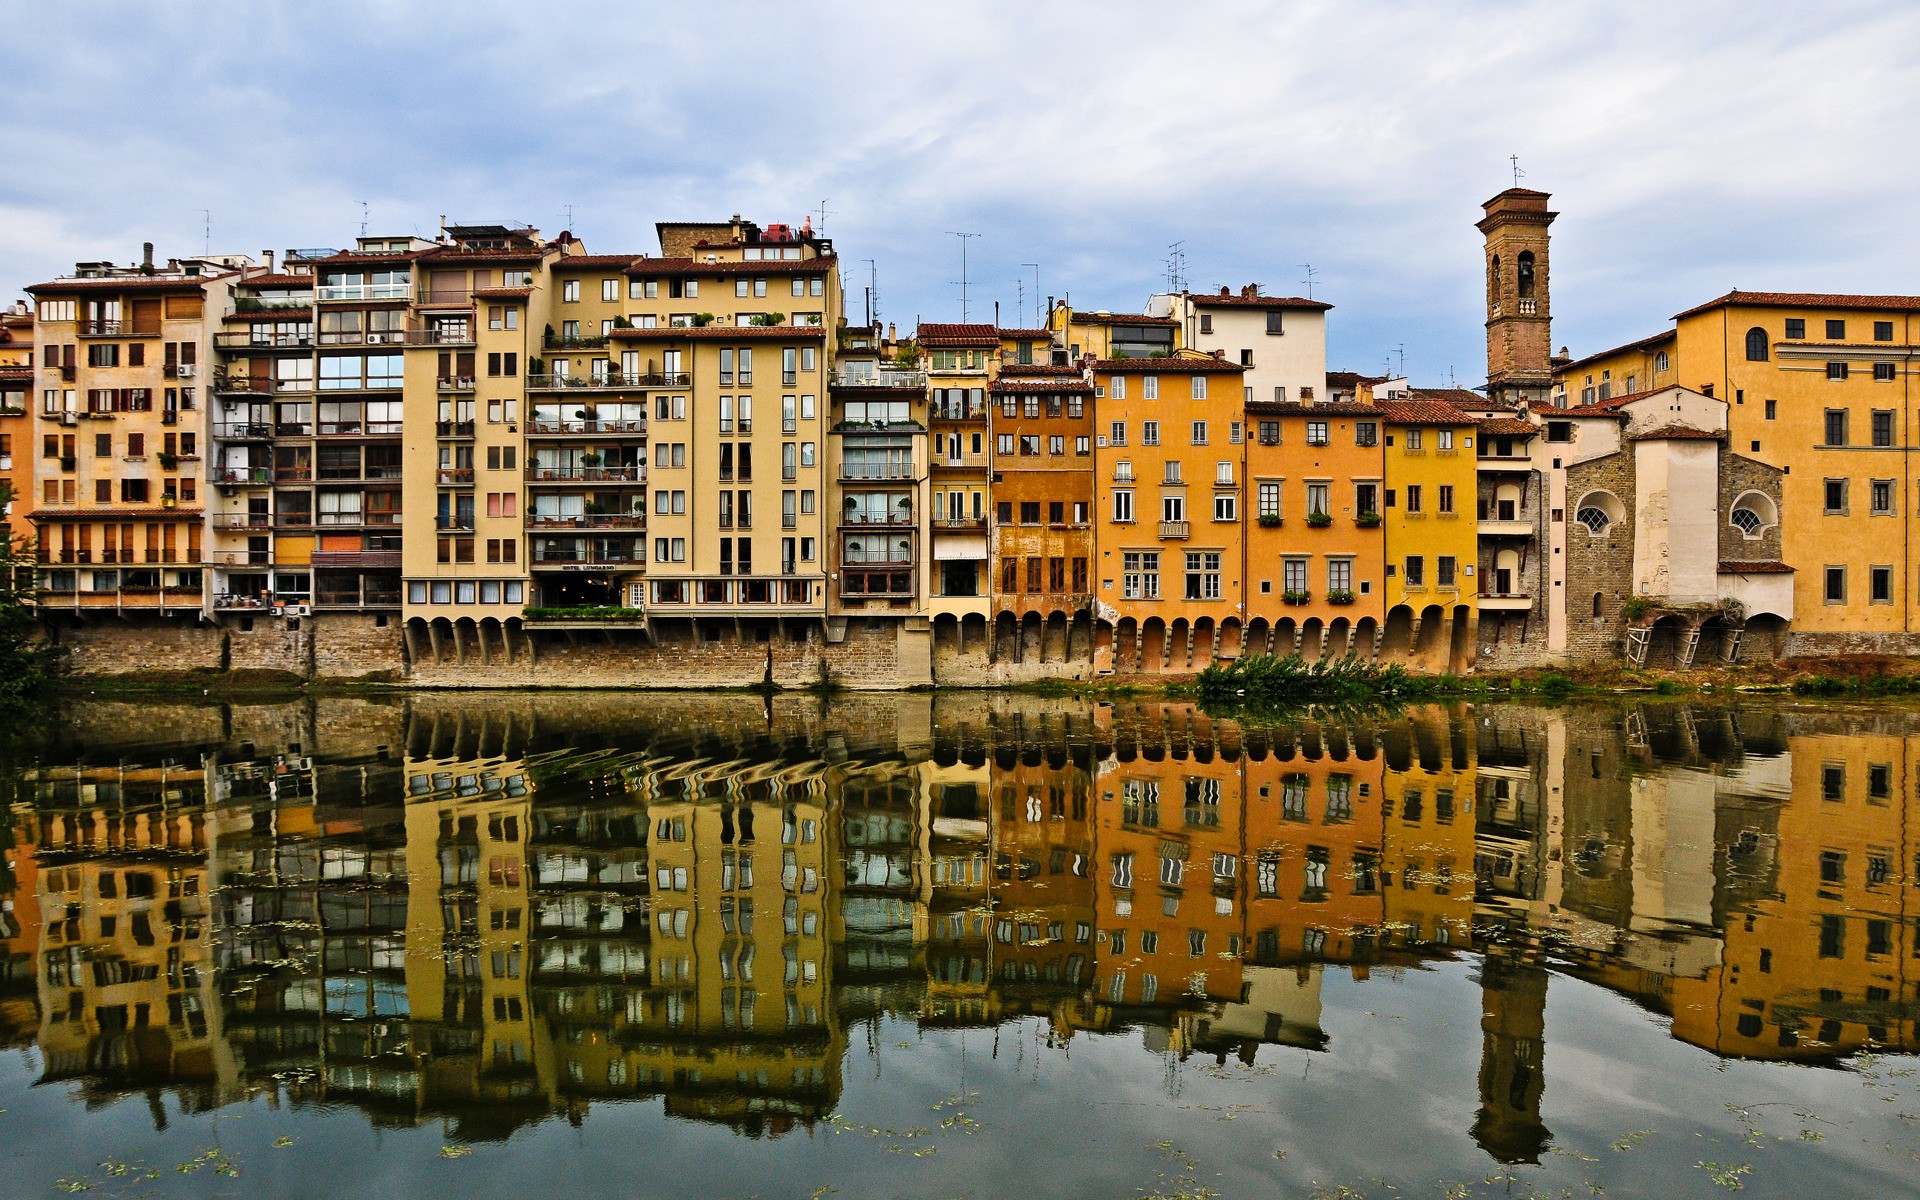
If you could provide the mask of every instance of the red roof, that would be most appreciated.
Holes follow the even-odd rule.
[[[197,507],[126,507],[120,508],[58,509],[38,509],[26,514],[27,519],[34,521],[116,519],[160,517],[196,517],[202,515],[204,510]]]
[[[1073,366],[1057,366],[1046,364],[1023,364],[1009,363],[1001,365],[1000,372],[1001,377],[1081,375],[1080,368]]]
[[[213,273],[194,277],[173,276],[154,278],[139,276],[117,276],[102,278],[68,279],[32,285],[22,289],[31,294],[51,293],[58,294],[73,291],[135,291],[200,290],[203,284],[212,280],[228,278],[231,273]]]
[[[1289,401],[1252,401],[1245,404],[1245,411],[1250,414],[1277,416],[1347,415],[1385,418],[1385,410],[1378,405],[1352,401],[1333,401],[1314,403],[1305,403]]]
[[[1589,354],[1577,359],[1556,362],[1555,371],[1571,371],[1589,363],[1636,349],[1643,350],[1663,342],[1670,341],[1677,335],[1672,331],[1666,331],[1605,350]]]
[[[1720,561],[1718,565],[1718,574],[1777,574],[1794,573],[1796,569],[1780,561]]]
[[[1387,377],[1374,377],[1346,371],[1329,371],[1326,375],[1328,389],[1357,390],[1358,386],[1363,383],[1370,386],[1385,382]]]
[[[641,256],[636,254],[612,255],[574,255],[561,257],[552,263],[551,267],[556,270],[572,268],[625,268],[639,261]]]
[[[1247,368],[1240,364],[1210,357],[1167,357],[1153,358],[1098,359],[1092,361],[1091,367],[1095,372],[1109,374],[1180,374],[1243,373]]]
[[[1506,437],[1536,437],[1541,431],[1539,427],[1518,418],[1493,418],[1480,420],[1477,427],[1483,435]]]
[[[1313,311],[1326,311],[1335,306],[1328,303],[1301,297],[1283,297],[1229,293],[1223,288],[1219,294],[1201,293],[1187,293],[1188,298],[1196,307],[1306,310]]]
[[[1083,378],[1056,377],[1052,378],[999,378],[990,383],[988,391],[994,394],[1043,394],[1092,393],[1093,386]]]
[[[1460,425],[1475,424],[1474,418],[1450,404],[1434,401],[1413,400],[1380,402],[1378,406],[1389,423],[1407,425]]]
[[[1459,388],[1409,388],[1409,395],[1412,400],[1443,403],[1458,408],[1479,409],[1487,407],[1490,403],[1487,397],[1469,389]]]
[[[1635,441],[1658,440],[1706,440],[1719,441],[1725,439],[1726,433],[1704,430],[1681,424],[1671,424],[1631,435],[1629,440]]]
[[[1863,310],[1920,310],[1920,295],[1855,295],[1804,293],[1748,292],[1734,290],[1714,299],[1676,314],[1676,320],[1722,307],[1732,306],[1781,307]]]
[[[510,299],[530,297],[533,291],[532,287],[520,286],[511,287],[503,286],[473,288],[471,295],[477,298],[490,298]]]
[[[946,348],[959,347],[985,347],[998,348],[1001,337],[993,324],[970,324],[948,323],[944,324],[920,324],[914,338],[921,346]]]
[[[311,288],[314,284],[314,277],[306,274],[271,273],[251,276],[235,281],[237,286],[258,287],[300,287]]]
[[[1052,331],[1046,328],[1031,329],[1009,328],[1000,328],[997,332],[1002,339],[1051,339]]]

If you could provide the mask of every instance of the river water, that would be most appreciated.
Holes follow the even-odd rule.
[[[982,695],[810,697],[611,695],[335,697],[259,704],[79,701],[9,741],[0,771],[8,822],[0,920],[0,1177],[5,1195],[364,1197],[1136,1197],[1912,1194],[1920,1152],[1920,995],[1920,714],[1902,708],[1805,704],[1465,706],[1247,725],[1184,705]]]

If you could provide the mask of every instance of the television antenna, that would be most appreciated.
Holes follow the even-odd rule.
[[[1169,292],[1177,293],[1185,290],[1185,279],[1186,258],[1183,247],[1185,241],[1181,240],[1170,244],[1166,267],[1167,286]]]
[[[1039,314],[1038,304],[1041,297],[1039,263],[1022,263],[1023,267],[1031,268],[1034,273],[1034,312],[1039,319],[1037,327],[1043,327],[1050,318],[1050,314],[1043,315]]]
[[[211,214],[209,209],[203,209],[203,228],[204,240],[203,255],[210,257],[211,249]]]
[[[1314,278],[1317,274],[1317,269],[1310,263],[1302,264],[1302,268],[1305,273],[1305,277],[1303,281],[1308,299],[1313,299]]]
[[[961,240],[962,254],[962,278],[957,282],[961,289],[962,323],[967,323],[969,314],[968,251],[968,243],[970,239],[981,236],[980,233],[948,231],[949,235],[957,237]]]
[[[869,266],[869,284],[867,290],[867,323],[870,328],[876,324],[879,307],[879,293],[877,287],[877,264],[875,259],[871,258],[860,260]]]
[[[832,215],[828,207],[828,200],[824,197],[820,202],[818,211],[819,217],[819,225],[816,232],[823,232],[829,215]]]
[[[565,205],[565,222],[564,229],[569,232],[572,232],[574,227],[574,205],[570,203]]]
[[[1519,165],[1518,155],[1510,155],[1510,162],[1513,180],[1513,186],[1517,188],[1521,179],[1526,177],[1526,173]]]

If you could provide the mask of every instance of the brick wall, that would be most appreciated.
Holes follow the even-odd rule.
[[[1757,491],[1772,501],[1775,514],[1784,519],[1782,504],[1783,476],[1779,469],[1736,454],[1726,452],[1723,447],[1720,463],[1719,532],[1720,559],[1735,561],[1779,561],[1782,556],[1781,525],[1777,523],[1765,529],[1758,538],[1749,539],[1728,520],[1736,500],[1746,492]]]
[[[1625,626],[1619,611],[1632,592],[1635,546],[1636,459],[1630,448],[1566,468],[1568,502],[1564,596],[1553,597],[1566,605],[1568,661],[1577,664],[1615,661]],[[1574,518],[1579,499],[1595,490],[1604,490],[1619,498],[1625,517],[1610,524],[1597,536]],[[1599,617],[1593,616],[1595,593],[1599,594]]]

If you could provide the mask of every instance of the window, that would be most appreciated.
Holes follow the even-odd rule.
[[[1116,490],[1113,495],[1113,521],[1117,523],[1132,523],[1134,519],[1134,493],[1130,490]]]
[[[1442,588],[1456,587],[1456,581],[1457,559],[1453,556],[1439,556],[1436,560],[1436,586]]]
[[[1439,502],[1438,511],[1444,514],[1451,514],[1455,512],[1454,499],[1454,485],[1448,484],[1438,485]]]
[[[1370,421],[1357,421],[1355,425],[1355,445],[1361,447],[1373,447],[1377,445],[1378,429],[1377,423]]]
[[[1257,433],[1259,444],[1264,445],[1278,445],[1280,441],[1280,423],[1276,420],[1262,420],[1258,422]]]
[[[1875,341],[1894,341],[1894,321],[1874,321],[1873,326],[1873,336]]]
[[[1161,520],[1167,522],[1180,522],[1185,520],[1184,496],[1176,494],[1162,496],[1162,509]]]
[[[1419,514],[1423,512],[1423,485],[1411,484],[1405,488],[1405,511],[1409,514]]]
[[[1875,566],[1870,569],[1870,603],[1893,603],[1893,568],[1889,566]]]
[[[1873,363],[1873,377],[1875,381],[1884,382],[1893,382],[1896,377],[1896,364],[1888,362]]]
[[[1745,340],[1745,353],[1748,361],[1767,361],[1769,357],[1769,346],[1767,334],[1762,328],[1754,327],[1747,332]]]
[[[1121,447],[1127,445],[1126,434],[1126,425],[1124,421],[1112,421],[1110,425],[1109,444],[1116,447]]]
[[[1890,410],[1874,410],[1871,415],[1871,444],[1875,447],[1884,448],[1894,446],[1894,412]]]
[[[1454,449],[1454,435],[1452,430],[1448,429],[1438,430],[1438,450],[1443,451],[1450,451]]]
[[[1825,323],[1826,335],[1828,339],[1840,340],[1846,338],[1846,322],[1842,319],[1828,319]]]
[[[1283,335],[1283,312],[1279,310],[1267,310],[1266,315],[1266,332],[1270,335]]]
[[[1280,514],[1281,485],[1277,482],[1269,481],[1257,484],[1257,516],[1262,518],[1269,517],[1278,518]]]
[[[1583,506],[1576,511],[1576,520],[1586,526],[1592,534],[1597,535],[1603,532],[1611,522],[1609,515],[1603,508],[1596,506]]]
[[[1844,361],[1828,361],[1826,365],[1826,378],[1832,381],[1845,381],[1849,376],[1849,364]]]
[[[562,282],[562,301],[570,303],[580,301],[580,282],[576,278]]]
[[[1115,399],[1126,399],[1126,377],[1117,375],[1111,378],[1109,392],[1110,396]]]
[[[1803,318],[1788,318],[1785,322],[1785,338],[1792,340],[1797,340],[1806,338],[1806,324]]]
[[[1129,599],[1158,599],[1160,594],[1160,555],[1158,551],[1128,551],[1123,553],[1123,597]]]
[[[1237,508],[1237,496],[1233,493],[1219,493],[1214,496],[1214,510],[1213,519],[1217,522],[1234,522],[1238,521]]]
[[[1158,420],[1149,420],[1142,423],[1142,439],[1141,444],[1145,446],[1156,446],[1160,444],[1160,426]]]
[[[1195,375],[1191,377],[1190,395],[1193,400],[1206,400],[1208,396],[1208,378],[1204,375]]]
[[[1306,423],[1307,434],[1306,434],[1308,445],[1323,446],[1329,444],[1329,427],[1326,421],[1310,421]]]
[[[1894,511],[1894,482],[1890,480],[1872,480],[1870,484],[1870,515],[1892,515]]]
[[[1849,480],[1828,478],[1824,482],[1824,515],[1847,515],[1848,509],[1847,493]]]
[[[1306,487],[1307,509],[1309,515],[1330,515],[1330,485],[1325,483],[1309,483]]]
[[[1831,604],[1845,604],[1847,596],[1847,569],[1843,566],[1829,566],[1824,569],[1824,602]]]
[[[1150,375],[1142,377],[1142,398],[1148,400],[1158,400],[1159,377]]]
[[[1423,587],[1425,582],[1424,567],[1424,556],[1411,555],[1406,557],[1403,570],[1404,584],[1407,588]]]
[[[1766,523],[1758,512],[1752,508],[1744,505],[1734,508],[1729,519],[1732,524],[1748,537],[1757,537]]]
[[[1193,421],[1191,427],[1191,444],[1195,446],[1204,446],[1208,444],[1208,423],[1204,421]]]
[[[1222,554],[1216,551],[1190,551],[1185,554],[1186,576],[1186,599],[1220,599],[1220,573]]]
[[[1825,413],[1824,429],[1826,446],[1846,446],[1848,439],[1848,411],[1829,409]]]

